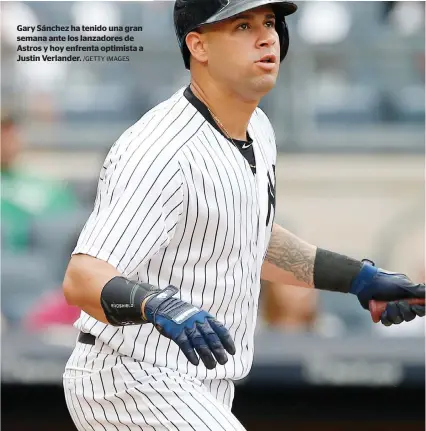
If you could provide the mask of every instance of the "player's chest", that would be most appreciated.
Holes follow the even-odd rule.
[[[255,236],[262,227],[268,229],[273,219],[275,207],[275,178],[274,171],[270,172],[263,158],[258,157],[256,174],[254,175],[247,160],[236,151],[231,148],[226,148],[222,157],[209,157],[215,153],[203,155],[196,151],[189,150],[182,168],[185,180],[184,189],[184,210],[187,214],[187,219],[194,221],[199,225],[216,225],[218,229],[229,229],[233,226],[239,226],[246,231],[252,231]]]
[[[248,163],[237,151],[228,151],[225,157],[201,157],[186,160],[186,165],[183,169],[185,182],[184,189],[184,197],[187,207],[191,214],[198,214],[198,218],[220,217],[227,218],[232,216],[238,220],[243,213],[249,214],[251,216],[259,214],[262,197],[259,192],[259,185],[256,177],[252,172]]]

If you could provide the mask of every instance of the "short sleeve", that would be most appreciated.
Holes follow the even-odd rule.
[[[124,275],[129,276],[134,273],[170,242],[176,230],[183,207],[183,178],[176,156],[168,153],[167,148],[156,149],[154,145],[148,148],[138,147],[130,152],[127,147],[112,151],[107,157],[101,171],[94,208],[81,233],[73,254],[83,253],[108,262]]]

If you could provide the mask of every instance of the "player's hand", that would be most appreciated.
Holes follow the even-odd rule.
[[[381,323],[387,326],[413,320],[416,316],[425,317],[425,305],[418,305],[408,304],[405,300],[415,298],[425,298],[425,283],[415,284],[404,274],[391,272],[375,267],[373,262],[364,260],[364,264],[356,279],[352,283],[351,292],[357,296],[362,307],[368,310],[370,300],[384,301],[389,303],[381,315]]]
[[[143,311],[147,321],[153,324],[162,335],[174,341],[193,365],[199,365],[199,357],[208,369],[215,369],[217,362],[223,366],[228,360],[226,352],[235,355],[235,345],[227,329],[212,316],[208,313],[182,300],[172,297],[179,290],[173,286],[168,286],[167,288],[151,296],[146,300]]]

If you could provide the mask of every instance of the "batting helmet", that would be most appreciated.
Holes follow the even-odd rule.
[[[185,42],[186,37],[189,33],[202,25],[215,23],[232,17],[248,10],[267,5],[271,5],[276,16],[276,29],[279,36],[281,51],[280,58],[281,62],[285,57],[287,53],[289,44],[289,36],[287,26],[285,20],[285,16],[292,14],[297,10],[297,5],[291,2],[286,1],[268,0],[176,0],[174,8],[174,21],[176,33],[186,68],[189,69],[189,64],[190,52]]]

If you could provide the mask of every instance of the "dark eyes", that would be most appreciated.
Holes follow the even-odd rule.
[[[243,23],[239,25],[238,26],[237,28],[242,30],[246,30],[250,27],[249,23]],[[265,23],[266,26],[270,28],[275,28],[275,21],[271,20]]]
[[[246,23],[242,23],[244,24],[240,24],[237,28],[239,29],[246,30],[248,28],[248,24]]]

